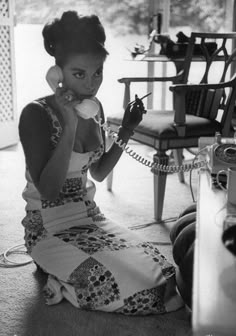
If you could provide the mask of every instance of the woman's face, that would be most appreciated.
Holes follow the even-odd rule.
[[[89,54],[76,54],[69,57],[64,65],[62,69],[64,78],[63,85],[74,92],[78,98],[82,100],[86,98],[90,98],[96,95],[98,91],[103,80],[103,65],[105,60],[102,55],[96,55],[88,53]]]

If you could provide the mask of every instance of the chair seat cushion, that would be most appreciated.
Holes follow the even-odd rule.
[[[176,127],[174,123],[174,111],[167,111],[147,110],[147,113],[143,115],[143,119],[142,121],[135,130],[136,133],[140,133],[144,134],[149,135],[154,138],[161,139],[173,139],[178,137],[177,131]],[[209,136],[214,135],[216,131],[221,131],[221,124],[217,121],[191,115],[186,115],[186,132],[185,137],[192,137]],[[109,116],[107,119],[108,122],[116,126],[120,126],[123,118],[123,113],[113,116]]]

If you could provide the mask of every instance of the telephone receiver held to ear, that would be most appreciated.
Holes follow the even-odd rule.
[[[77,115],[85,119],[95,118],[99,111],[99,106],[95,100],[96,99],[84,99],[81,103],[77,102],[79,103],[74,107],[77,113]],[[55,92],[58,86],[61,86],[63,81],[63,74],[61,68],[57,65],[50,67],[46,75],[46,79],[53,92]]]

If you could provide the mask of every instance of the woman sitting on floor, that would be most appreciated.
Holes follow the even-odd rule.
[[[56,67],[51,78],[51,83],[59,77],[63,85],[56,88],[55,94],[40,98],[30,103],[24,108],[20,118],[19,131],[26,161],[26,174],[27,184],[23,194],[26,203],[26,215],[22,222],[25,229],[25,243],[29,253],[37,265],[48,274],[48,279],[44,292],[47,304],[58,304],[64,297],[78,308],[128,314],[155,314],[173,311],[183,306],[182,299],[176,290],[175,267],[168,262],[155,246],[122,226],[116,225],[106,218],[94,201],[95,184],[87,178],[88,170],[95,181],[103,181],[118,162],[123,150],[114,142],[107,151],[105,144],[105,132],[98,124],[99,120],[105,121],[102,105],[96,96],[103,79],[103,66],[108,53],[105,48],[105,32],[97,16],[78,16],[75,11],[64,12],[62,17],[46,25],[43,30],[44,45],[47,52],[55,58]],[[142,102],[138,99],[135,104],[127,106],[122,123],[117,136],[122,143],[127,143],[135,128],[141,122],[144,109]],[[93,100],[93,106],[97,106],[96,117],[87,119],[85,115],[77,115],[76,106],[86,100]]]

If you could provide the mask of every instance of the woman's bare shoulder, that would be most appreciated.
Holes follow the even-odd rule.
[[[35,123],[33,122],[39,119],[43,120],[46,119],[47,115],[46,110],[42,103],[40,101],[34,100],[36,101],[31,102],[24,107],[21,113],[20,118],[20,125],[23,123]]]
[[[45,106],[39,101],[35,100],[24,107],[21,113],[19,120],[19,130],[20,132],[25,130],[29,131],[31,130],[32,131],[42,129],[40,130],[49,129],[50,125],[47,111]]]
[[[25,106],[22,111],[19,120],[19,133],[20,139],[24,145],[26,144],[34,140],[34,141],[44,143],[49,141],[51,132],[51,127],[46,108],[40,101],[33,101]]]

